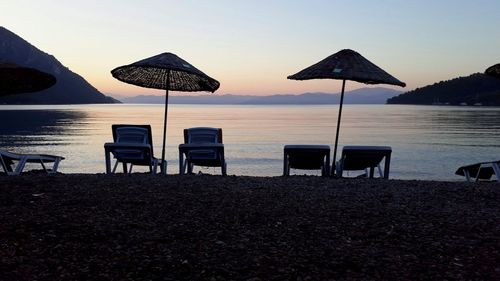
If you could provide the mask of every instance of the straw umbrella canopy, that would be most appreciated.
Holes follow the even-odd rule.
[[[219,88],[220,84],[218,81],[210,77],[187,62],[176,55],[171,53],[163,53],[158,55],[135,62],[131,64],[118,67],[111,71],[113,77],[123,82],[143,87],[166,90],[163,135],[162,164],[165,160],[166,133],[167,127],[168,103],[169,90],[175,91],[194,92],[199,91],[214,92]]]
[[[500,78],[500,63],[495,65],[494,65],[486,69],[485,74],[498,78]]]
[[[0,62],[0,96],[4,96],[25,93],[41,91],[50,87],[56,83],[56,78],[52,75],[33,68],[25,67],[9,62]]]
[[[354,81],[367,84],[384,84],[395,85],[405,87],[406,84],[398,80],[371,62],[355,51],[348,49],[344,49],[301,71],[293,75],[288,76],[287,79],[298,80],[323,79],[335,79],[343,81],[339,107],[333,159],[332,170],[332,176],[334,173],[341,118],[345,86],[346,80]]]

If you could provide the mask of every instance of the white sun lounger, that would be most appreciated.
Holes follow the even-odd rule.
[[[39,163],[42,167],[45,172],[49,174],[56,173],[61,160],[65,159],[64,157],[52,155],[38,154],[24,154],[14,153],[2,150],[0,150],[0,165],[5,173],[8,175],[19,175],[22,173],[26,163]],[[48,168],[45,164],[52,163],[52,167]]]
[[[494,174],[500,183],[500,160],[497,161],[487,162],[482,162],[464,166],[459,167],[455,173],[457,175],[465,176],[466,180],[469,182],[477,181],[481,181],[485,180],[486,181],[491,180]]]
[[[159,166],[162,173],[166,174],[166,161],[162,162],[161,160],[154,157],[152,141],[153,141],[151,127],[150,125],[113,124],[112,127],[113,138],[114,142],[104,143],[105,154],[106,172],[108,174],[115,173],[119,163],[122,163],[124,173],[132,174],[133,165],[142,166],[148,166],[150,173],[157,174],[157,167]],[[111,154],[116,160],[113,170],[111,168]],[[126,168],[128,164],[130,164],[130,168]]]
[[[321,170],[321,176],[330,176],[330,147],[327,145],[298,145],[285,145],[284,147],[283,176],[289,176],[291,168],[295,169],[310,170]]]
[[[388,146],[343,146],[341,159],[337,163],[336,168],[338,177],[343,177],[343,171],[350,171],[365,170],[365,177],[374,178],[374,169],[377,167],[380,177],[385,179],[389,178],[390,163],[392,148]],[[380,164],[385,157],[383,173]]]
[[[227,165],[224,154],[224,145],[222,139],[222,128],[200,127],[195,127],[193,128],[184,129],[184,139],[185,143],[179,145],[179,172],[181,175],[185,173],[186,169],[188,174],[193,174],[193,166],[216,167],[221,167],[221,174],[225,176],[227,173]],[[184,162],[184,155],[186,159]]]

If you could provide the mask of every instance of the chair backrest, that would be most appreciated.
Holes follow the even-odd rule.
[[[342,153],[342,159],[341,157],[342,165],[344,170],[362,170],[369,167],[376,167],[381,161],[385,157],[391,157],[387,155],[393,150],[389,147],[383,146],[344,146]]]
[[[147,144],[151,145],[151,152],[153,155],[153,145],[152,134],[150,125],[141,125],[119,124],[113,124],[112,127],[113,139],[115,143],[121,142],[136,143]]]
[[[117,134],[117,138],[116,142],[119,143],[136,143],[147,144],[148,142],[148,133],[147,129],[134,127],[120,127],[122,128],[117,128],[116,132]]]
[[[193,127],[195,128],[184,129],[184,141],[187,145],[187,143],[222,143],[222,128],[198,127]]]
[[[330,147],[325,145],[285,145],[284,150],[285,154],[288,158],[289,166],[292,168],[309,170],[322,168],[325,164],[325,160],[329,157]]]

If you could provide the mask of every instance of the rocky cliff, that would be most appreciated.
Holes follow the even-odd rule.
[[[84,79],[84,78],[70,70],[59,62],[55,57],[40,50],[25,40],[5,28],[0,26],[0,61],[12,62],[21,65],[35,68],[54,75],[58,82],[52,87],[46,90],[34,93],[30,93],[8,96],[0,98],[0,104],[77,104],[100,103],[118,103],[120,102],[101,93]]]

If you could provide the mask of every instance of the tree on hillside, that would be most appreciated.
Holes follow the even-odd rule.
[[[500,106],[500,80],[480,73],[476,73],[466,77],[460,77],[445,81],[443,81],[407,92],[395,97],[388,99],[387,104],[416,104],[427,105],[440,103],[441,104],[459,105],[466,102],[469,105],[478,104],[496,106]]]

